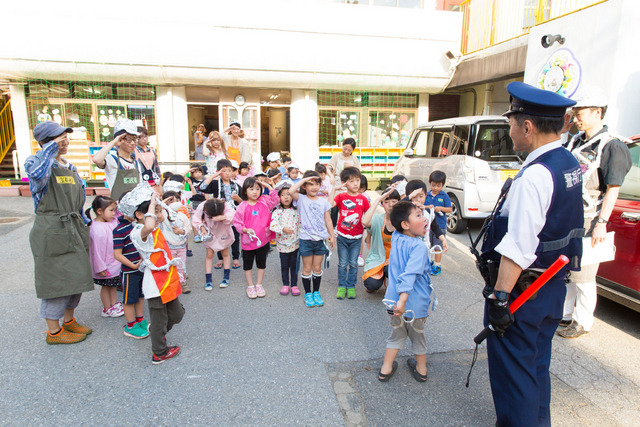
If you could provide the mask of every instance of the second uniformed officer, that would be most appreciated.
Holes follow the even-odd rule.
[[[578,270],[582,248],[581,239],[583,232],[582,178],[579,164],[567,149],[561,146],[559,131],[563,128],[565,112],[576,102],[554,93],[538,89],[520,82],[514,82],[506,86],[511,98],[509,111],[505,113],[510,123],[510,134],[516,152],[527,152],[528,156],[521,170],[515,177],[505,201],[490,224],[482,249],[484,258],[500,263],[494,290],[487,298],[485,309],[485,324],[491,323],[497,333],[488,336],[487,347],[490,380],[498,426],[550,426],[550,388],[549,367],[551,355],[551,342],[562,316],[566,288],[564,280],[568,269]],[[539,273],[549,267],[560,255],[566,255],[572,261],[557,274],[512,316],[507,305],[520,295]]]

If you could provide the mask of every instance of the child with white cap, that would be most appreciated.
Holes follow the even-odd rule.
[[[271,152],[267,157],[267,162],[269,163],[269,167],[266,172],[268,176],[270,170],[275,169],[279,170],[280,174],[281,172],[281,177],[285,176],[287,171],[281,164],[281,156],[279,152]]]

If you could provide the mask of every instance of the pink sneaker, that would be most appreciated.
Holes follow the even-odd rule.
[[[247,295],[250,299],[254,299],[257,298],[256,289],[256,287],[254,286],[248,286],[247,289]]]
[[[111,312],[110,317],[116,318],[124,315],[124,309],[122,305],[123,304],[117,303],[112,306],[110,310]]]
[[[301,292],[297,286],[293,286],[292,288],[291,286],[291,292],[292,296],[299,296]]]
[[[266,294],[266,293],[262,285],[261,284],[257,284],[255,288],[256,288],[257,296],[261,298],[265,296]]]
[[[280,289],[280,294],[283,295],[288,295],[290,290],[290,287],[288,286],[282,286],[281,291]]]

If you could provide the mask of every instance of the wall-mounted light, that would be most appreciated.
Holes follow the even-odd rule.
[[[565,42],[565,38],[558,34],[554,35],[549,34],[545,35],[541,38],[541,44],[543,48],[548,48],[552,46],[555,42],[558,42],[562,46]]]

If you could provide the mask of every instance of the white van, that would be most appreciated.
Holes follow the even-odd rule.
[[[446,173],[447,178],[444,190],[451,198],[453,211],[447,218],[447,230],[453,233],[461,233],[466,227],[468,219],[485,218],[490,214],[495,204],[504,181],[509,177],[515,177],[525,158],[525,153],[515,153],[509,133],[508,119],[501,116],[468,116],[434,121],[418,127],[414,130],[406,149],[396,164],[393,175],[401,174],[410,179],[423,179],[428,186],[429,175],[435,170],[440,170]]]

